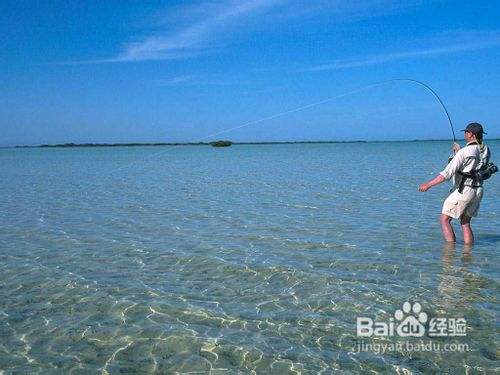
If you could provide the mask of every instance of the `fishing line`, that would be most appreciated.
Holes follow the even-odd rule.
[[[198,138],[188,143],[194,143],[203,141],[216,136],[271,120],[290,114],[298,112],[321,105],[340,98],[348,96],[390,83],[399,82],[411,82],[423,87],[435,97],[444,111],[447,118],[454,142],[456,141],[455,133],[452,121],[448,111],[444,103],[436,92],[427,84],[418,80],[407,78],[395,78],[374,83],[337,95],[312,103],[268,116],[255,120],[250,121],[243,124],[212,133],[201,138]],[[178,145],[153,154],[148,157],[141,159],[142,162],[153,158],[179,147],[185,147],[182,145]],[[125,167],[140,161],[128,163],[126,165],[116,169],[117,172]]]
[[[447,109],[443,102],[438,95],[429,85],[417,80],[404,78],[396,78],[371,84],[342,94],[300,107],[283,112],[253,121],[212,134],[202,139],[204,139],[249,126],[280,117],[289,114],[297,112],[326,103],[330,101],[354,94],[372,88],[393,82],[402,81],[413,82],[422,86],[432,93],[434,97],[438,100],[446,115],[452,132],[453,141],[456,141],[455,133],[451,118]]]

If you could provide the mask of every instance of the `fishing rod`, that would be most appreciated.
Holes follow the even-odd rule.
[[[453,141],[456,142],[455,130],[449,113],[444,103],[435,90],[434,90],[427,84],[418,80],[409,78],[396,78],[388,80],[372,83],[347,92],[342,93],[319,101],[271,115],[244,123],[240,125],[218,131],[197,139],[193,140],[193,142],[200,142],[214,137],[223,134],[236,130],[254,125],[290,114],[298,112],[324,104],[340,98],[345,97],[380,86],[395,82],[411,82],[423,87],[435,97],[444,111],[447,118],[452,135]],[[174,146],[174,147],[161,151],[143,159],[142,161],[154,158],[170,150],[181,146]],[[125,165],[114,170],[117,171],[125,168]]]
[[[319,101],[282,112],[255,120],[233,127],[216,132],[199,139],[199,141],[235,130],[254,125],[280,117],[297,112],[324,104],[333,100],[352,95],[356,93],[368,90],[368,89],[384,85],[394,82],[413,82],[427,89],[438,101],[445,113],[452,133],[453,141],[456,141],[455,133],[452,121],[448,111],[444,103],[436,92],[427,84],[418,80],[407,78],[396,78],[374,83],[328,98]]]
[[[453,138],[453,141],[456,142],[456,138],[454,129],[452,121],[449,113],[444,103],[436,92],[428,85],[420,81],[414,79],[404,78],[396,78],[385,82],[397,81],[401,81],[412,82],[424,87],[425,88],[430,92],[431,92],[436,99],[437,99],[444,111],[447,117],[449,123]]]

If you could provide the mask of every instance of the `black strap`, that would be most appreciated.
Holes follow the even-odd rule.
[[[474,188],[481,187],[481,182],[479,178],[476,174],[467,173],[460,171],[455,172],[461,176],[462,176],[462,178],[458,187],[459,194],[460,193],[462,193],[464,188],[466,179],[470,178],[472,179],[472,183],[473,185],[470,187]],[[473,184],[478,184],[475,186]]]

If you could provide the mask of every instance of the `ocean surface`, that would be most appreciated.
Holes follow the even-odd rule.
[[[477,244],[471,249],[463,246],[458,223],[454,223],[459,240],[455,248],[443,246],[437,217],[451,185],[444,184],[424,193],[417,192],[418,185],[441,171],[449,154],[450,142],[368,143],[271,145],[236,145],[225,149],[205,146],[36,149],[0,149],[0,374],[21,373],[61,374],[174,373],[224,374],[441,373],[492,373],[497,369],[500,224],[500,174],[487,181],[480,216],[473,221]],[[427,332],[421,337],[357,337],[357,317],[368,317],[377,322],[399,322],[395,315],[407,302],[419,304],[426,317],[413,311],[402,313],[420,318]],[[431,337],[431,317],[465,320],[466,328],[443,337]],[[417,343],[449,346],[448,350],[378,350],[375,344]],[[495,162],[500,165],[500,141],[491,141],[490,145]],[[371,350],[360,350],[361,345],[371,345]]]

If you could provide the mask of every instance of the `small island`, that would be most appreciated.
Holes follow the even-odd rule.
[[[218,140],[220,141],[215,141],[210,143],[212,147],[228,147],[232,145],[232,143],[231,141],[223,140]]]

